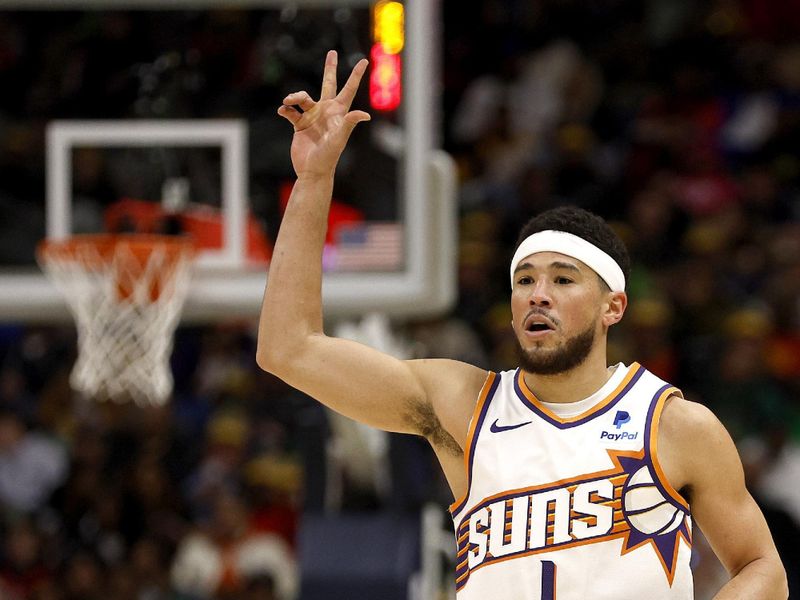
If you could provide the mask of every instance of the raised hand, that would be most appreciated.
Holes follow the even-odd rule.
[[[306,91],[293,92],[284,98],[282,106],[278,110],[278,114],[287,119],[294,127],[294,135],[291,147],[291,160],[298,177],[309,176],[332,176],[334,170],[341,154],[354,128],[359,122],[371,120],[370,114],[359,110],[349,111],[368,62],[365,58],[356,64],[343,88],[337,93],[337,81],[336,72],[338,60],[336,51],[329,51],[326,58],[320,100],[315,102]],[[294,106],[299,106],[303,112],[298,111]]]

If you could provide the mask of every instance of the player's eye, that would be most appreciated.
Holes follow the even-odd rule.
[[[570,279],[562,276],[563,277],[557,277],[556,280],[555,280],[557,284],[564,285],[573,283],[574,282]]]
[[[532,283],[533,279],[529,276],[525,275],[518,278],[517,283],[521,285],[528,285]]]

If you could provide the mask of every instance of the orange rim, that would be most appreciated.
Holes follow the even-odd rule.
[[[177,267],[192,259],[195,254],[194,244],[187,238],[149,234],[87,234],[73,236],[64,240],[43,240],[37,247],[37,257],[43,266],[72,263],[87,273],[110,269],[111,275],[116,281],[119,301],[126,300],[132,297],[137,286],[146,285],[149,289],[149,298],[155,302],[161,295],[161,291],[173,275]],[[155,251],[163,253],[163,259],[159,264],[149,265],[150,259]],[[124,246],[125,252],[119,252]],[[142,281],[145,276],[148,282]]]

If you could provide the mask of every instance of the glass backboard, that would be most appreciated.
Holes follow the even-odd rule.
[[[432,314],[446,309],[454,297],[454,174],[450,158],[433,148],[437,104],[434,82],[437,1],[407,0],[402,3],[334,0],[205,2],[197,1],[0,0],[0,127],[5,129],[0,148],[0,320],[52,321],[69,318],[64,302],[35,265],[35,245],[41,238],[61,239],[77,232],[178,230],[202,237],[201,252],[184,314],[189,321],[258,315],[271,249],[293,179],[288,153],[292,129],[274,113],[285,93],[303,88],[316,95],[327,48],[340,51],[340,79],[364,55],[373,63],[355,104],[371,112],[374,121],[358,128],[339,166],[325,256],[323,293],[327,315],[344,316],[375,309],[395,315]],[[390,4],[396,13],[377,17],[376,9]]]

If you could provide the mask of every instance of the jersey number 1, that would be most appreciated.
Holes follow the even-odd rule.
[[[541,561],[542,571],[541,600],[556,600],[556,566],[554,562],[550,561]]]

